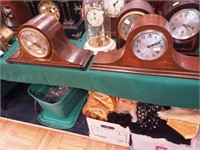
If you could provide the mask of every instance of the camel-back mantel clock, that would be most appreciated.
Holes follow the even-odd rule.
[[[81,69],[85,69],[92,55],[92,52],[83,50],[72,44],[69,40],[65,35],[62,25],[53,17],[45,14],[40,14],[30,20],[21,26],[20,27],[17,35],[20,47],[17,51],[8,58],[7,61],[13,63],[21,63],[41,65],[54,66],[63,67],[67,67]]]
[[[113,52],[109,52],[105,53],[100,51],[95,57],[91,69],[98,70],[105,70],[110,71],[125,72],[142,74],[159,75],[164,76],[179,77],[188,78],[199,79],[199,65],[200,65],[198,57],[187,56],[175,51],[173,47],[173,39],[170,33],[170,26],[168,21],[163,17],[159,15],[155,14],[148,14],[136,19],[133,27],[127,38],[126,44],[121,48]]]
[[[170,31],[174,39],[174,48],[178,51],[185,53],[196,52],[196,51],[199,47],[199,42],[200,22],[200,0],[173,0],[171,1],[167,1],[163,3],[161,10],[161,14],[168,20],[169,20],[170,26]]]

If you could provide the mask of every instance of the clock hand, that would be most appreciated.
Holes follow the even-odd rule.
[[[114,8],[115,6],[118,2],[120,0],[116,0],[115,4],[114,2],[113,4]]]
[[[156,45],[160,44],[161,41],[159,41],[157,42],[152,44],[146,47],[149,48]]]
[[[190,29],[195,29],[193,28],[195,27],[185,24],[182,25],[187,29],[187,27],[192,28]]]
[[[115,4],[114,2],[113,5],[115,9],[115,13],[116,11],[116,7],[115,7],[119,0],[116,0]]]
[[[32,44],[36,45],[38,48],[42,49],[42,47],[36,42]]]
[[[189,31],[188,26],[184,24],[183,23],[183,28],[184,26],[187,30],[188,31]]]

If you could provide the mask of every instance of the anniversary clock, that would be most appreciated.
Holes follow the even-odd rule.
[[[116,31],[117,47],[119,48],[123,46],[124,45],[128,35],[133,25],[134,20],[138,17],[142,16],[146,14],[154,13],[154,9],[153,8],[148,2],[141,0],[135,0],[126,4],[123,8],[117,19],[116,24]]]
[[[27,21],[32,18],[32,16],[29,11],[25,3],[26,2],[20,1],[4,0],[0,2],[1,10],[2,15],[4,20],[5,25],[12,29],[16,31],[20,25],[21,25]]]
[[[81,69],[85,69],[89,60],[92,55],[92,52],[83,50],[83,49],[77,47],[71,43],[65,35],[62,25],[52,16],[44,14],[40,14],[33,18],[24,24],[18,29],[18,33],[17,35],[20,47],[17,51],[8,58],[7,61],[13,63],[21,63],[52,66],[65,67],[76,68]]]
[[[111,23],[111,35],[112,37],[116,37],[116,22],[117,18],[119,15],[126,2],[126,0],[104,0],[104,4],[105,14],[110,17]]]
[[[67,36],[71,38],[75,38],[80,39],[82,35],[85,30],[84,24],[84,20],[82,16],[82,3],[81,1],[61,0],[43,0],[41,1],[27,1],[26,3],[29,8],[30,11],[34,16],[38,14],[47,14],[56,18],[63,26],[65,32]]]
[[[190,78],[199,79],[199,61],[198,57],[194,57],[186,56],[182,54],[175,51],[173,47],[173,39],[170,32],[170,25],[168,21],[163,17],[159,15],[153,14],[148,14],[137,18],[134,22],[133,27],[127,38],[126,44],[121,48],[113,52],[109,52],[107,53],[101,52],[96,55],[93,62],[91,69],[125,72],[144,74],[157,75]]]
[[[200,10],[199,12],[200,4],[200,0],[186,0],[182,1],[180,0],[179,1],[175,0],[177,1],[166,1],[163,5],[161,11],[162,15],[168,20],[169,20],[170,26],[170,31],[174,39],[174,48],[178,51],[180,51],[184,53],[194,52],[198,49],[199,45],[199,41],[200,21]]]
[[[94,54],[95,54],[100,51],[111,51],[115,49],[116,47],[115,41],[112,39],[111,38],[111,33],[110,18],[105,14],[104,5],[104,1],[102,0],[85,0],[83,3],[83,7],[85,22],[87,36],[87,40],[84,46],[85,49],[88,49],[94,52]]]

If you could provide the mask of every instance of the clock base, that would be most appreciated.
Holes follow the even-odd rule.
[[[19,50],[21,49],[17,49],[6,61],[10,63],[21,63],[25,64],[42,65],[46,66],[63,67],[72,68],[84,70],[86,69],[90,58],[88,56],[87,60],[84,61],[84,63],[77,64],[73,63],[71,63],[67,61],[63,58],[59,56],[54,51],[48,59],[46,57],[45,59],[39,58],[34,58],[31,56],[24,53],[26,52]]]
[[[173,59],[170,55],[170,58],[164,59],[162,60],[160,59],[152,61],[148,61],[144,62],[138,59],[132,59],[129,56],[133,54],[128,55],[124,55],[125,53],[125,49],[123,46],[122,48],[117,50],[113,52],[106,52],[108,53],[102,52],[98,53],[95,57],[92,64],[90,69],[95,70],[111,71],[116,72],[124,72],[136,74],[144,74],[162,76],[174,77],[183,78],[200,79],[199,73],[200,73],[197,69],[197,67],[199,63],[199,61],[197,61],[197,63],[193,62],[192,63],[190,58],[184,61],[184,65],[181,65],[181,63],[180,56],[177,56],[177,54],[174,54],[175,59]],[[195,69],[190,69],[191,67],[190,65],[186,65],[185,63],[190,64],[191,64],[196,67],[193,67]]]
[[[101,47],[93,47],[89,44],[89,40],[85,43],[84,48],[86,50],[94,51],[93,52],[95,56],[98,52],[105,52],[112,51],[116,50],[116,44],[114,40],[112,39],[110,39],[110,43],[108,45]]]

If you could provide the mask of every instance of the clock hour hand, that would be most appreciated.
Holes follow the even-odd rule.
[[[161,41],[159,41],[157,42],[152,44],[146,47],[149,48],[153,46],[157,45],[161,43]]]
[[[38,48],[42,49],[41,45],[36,42],[32,44],[36,45]]]

